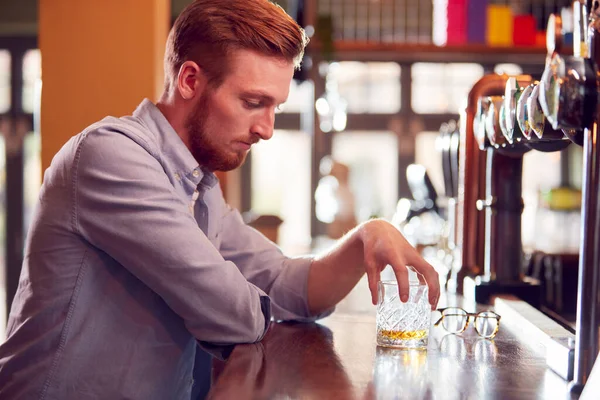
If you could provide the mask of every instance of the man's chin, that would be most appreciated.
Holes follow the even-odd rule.
[[[201,167],[212,172],[220,171],[221,172],[227,172],[235,169],[241,166],[245,161],[247,157],[247,152],[239,153],[229,154],[228,157],[220,156],[222,157],[206,157],[203,153],[202,155],[198,154],[194,157]]]
[[[239,168],[246,160],[246,153],[242,154],[244,155],[240,155],[234,159],[233,158],[229,160],[225,161],[222,162],[215,170],[217,171],[226,172]]]

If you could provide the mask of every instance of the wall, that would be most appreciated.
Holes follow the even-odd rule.
[[[114,0],[92,1],[70,0],[39,0],[39,44],[42,54],[43,83],[41,109],[42,169],[47,168],[53,156],[67,140],[90,124],[108,115],[119,116],[130,114],[145,96],[155,101],[161,92],[163,83],[163,62],[164,48],[169,26],[170,12],[168,0]]]

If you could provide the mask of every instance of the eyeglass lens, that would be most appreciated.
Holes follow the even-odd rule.
[[[453,333],[460,333],[465,329],[468,317],[466,312],[459,308],[448,308],[443,311],[443,318],[442,322],[443,326],[448,332]]]
[[[475,327],[478,333],[482,336],[488,338],[493,336],[496,332],[498,328],[498,320],[496,315],[487,311],[485,311],[478,314],[475,318]]]

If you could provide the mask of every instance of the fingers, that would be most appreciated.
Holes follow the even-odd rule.
[[[378,303],[378,283],[380,280],[380,271],[375,264],[370,263],[365,266],[368,279],[369,288],[371,293],[372,300],[372,304],[375,305]]]
[[[432,307],[432,311],[436,309],[440,294],[439,276],[436,270],[426,261],[420,256],[417,253],[412,262],[413,266],[419,274],[416,275],[422,274],[426,280],[429,290],[429,302]]]
[[[380,220],[374,220],[369,224],[365,224],[361,232],[364,248],[364,260],[373,304],[377,304],[378,290],[381,269],[377,266],[391,265],[398,283],[398,290],[401,301],[408,302],[410,291],[410,285],[407,265],[413,266],[420,283],[428,285],[428,299],[432,309],[436,308],[440,293],[440,287],[438,274],[433,267],[423,259],[415,248],[411,246],[397,229],[391,225]]]
[[[421,285],[425,285],[427,282],[424,276],[413,267],[411,266],[407,266],[408,270],[409,269],[416,274],[417,277],[419,282]]]
[[[407,302],[409,298],[410,286],[407,267],[403,264],[395,263],[392,267],[398,283],[398,289],[400,298],[402,302]]]

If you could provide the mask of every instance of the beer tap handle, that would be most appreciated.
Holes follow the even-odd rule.
[[[516,114],[518,125],[525,139],[524,142],[526,146],[532,149],[544,152],[560,151],[569,146],[571,142],[567,136],[560,130],[554,130],[546,120],[538,100],[539,88],[539,82],[535,82],[524,88],[517,102],[516,110]]]
[[[480,150],[484,150],[492,145],[486,132],[486,123],[487,115],[491,102],[491,98],[487,96],[478,99],[476,111],[473,121],[473,131],[476,143],[477,143]]]
[[[561,129],[565,130],[568,137],[575,137],[574,132],[590,127],[595,119],[596,111],[598,84],[597,80],[598,72],[596,64],[588,58],[589,48],[586,43],[588,38],[585,20],[587,16],[587,7],[578,1],[573,2],[575,29],[575,44],[573,49],[575,56],[564,56],[559,54],[562,43],[561,35],[562,22],[558,16],[551,15],[549,19],[546,40],[548,55],[546,67],[541,79],[539,100],[545,116],[555,130]]]
[[[563,46],[564,42],[563,38],[562,19],[560,15],[550,14],[548,21],[546,32],[546,45],[548,57],[552,55],[552,54],[559,53],[563,50]]]
[[[496,148],[505,147],[508,142],[502,132],[502,126],[505,122],[504,118],[500,118],[500,111],[503,104],[503,98],[500,96],[490,96],[490,102],[489,107],[486,113],[485,121],[485,125],[487,137],[491,145]]]

